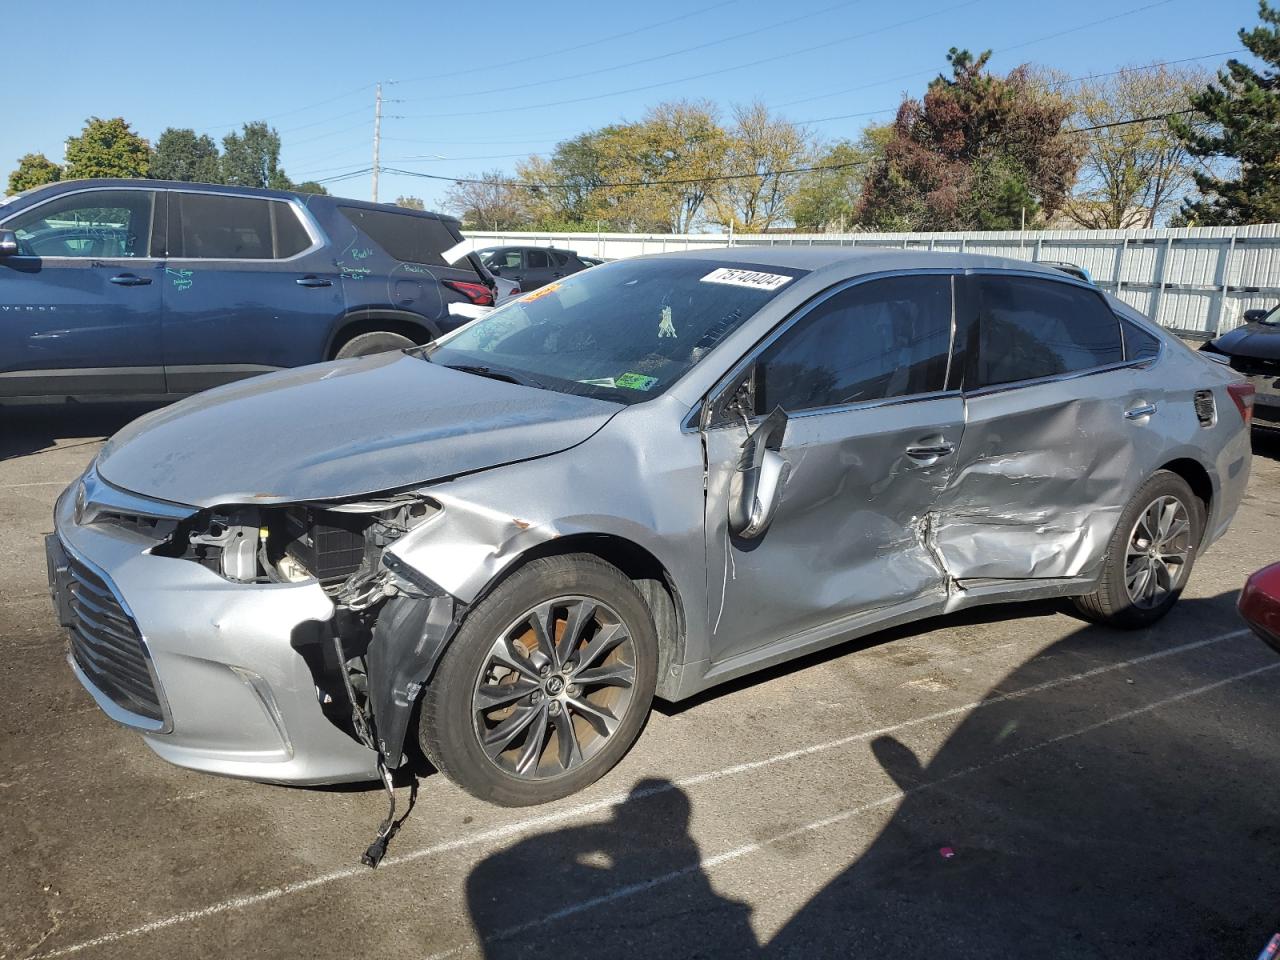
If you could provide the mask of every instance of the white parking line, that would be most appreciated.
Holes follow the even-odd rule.
[[[71,481],[63,480],[55,480],[53,481],[43,481],[6,484],[0,487],[0,489],[16,489],[33,487],[52,486],[59,486],[64,487],[68,486]]]
[[[483,946],[496,941],[505,940],[609,903],[656,888],[684,877],[762,851],[766,846],[788,840],[804,834],[819,831],[922,792],[1059,743],[1214,690],[1229,684],[1280,668],[1277,662],[1210,683],[1114,716],[963,769],[936,780],[920,784],[905,791],[899,790],[878,799],[711,857],[669,873],[646,879],[588,900],[576,902],[542,917],[499,931],[477,943],[466,943],[428,956],[425,960],[444,960],[474,946]]]
[[[628,799],[635,800],[673,790],[694,787],[894,733],[913,727],[966,714],[975,710],[1201,648],[1252,633],[1246,628],[1069,675],[885,727],[792,750],[769,757],[685,777],[644,791],[617,794],[560,811],[520,820],[384,859],[379,871],[470,846],[505,840],[532,831],[608,811]],[[209,917],[247,908],[343,880],[377,875],[364,866],[350,866],[250,894],[234,897],[196,909],[184,911],[129,928],[108,933],[35,956],[31,960],[60,957]]]

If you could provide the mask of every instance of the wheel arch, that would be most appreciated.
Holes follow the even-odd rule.
[[[323,359],[332,360],[342,346],[356,336],[369,332],[382,331],[399,334],[408,337],[418,343],[425,343],[439,336],[442,331],[435,321],[416,313],[388,308],[364,308],[345,313],[335,324],[326,343]]]
[[[1208,536],[1209,524],[1215,497],[1215,485],[1211,474],[1201,462],[1191,457],[1184,456],[1165,462],[1159,469],[1168,471],[1180,477],[1186,482],[1202,505],[1202,537]]]
[[[578,554],[594,556],[616,567],[635,584],[653,617],[659,645],[657,696],[664,699],[674,698],[685,656],[686,618],[684,604],[674,578],[668,569],[653,553],[634,541],[616,534],[583,532],[570,534],[533,545],[519,554],[482,588],[470,605],[478,604],[501,583],[529,562],[545,557]]]

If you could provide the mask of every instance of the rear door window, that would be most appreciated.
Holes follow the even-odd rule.
[[[971,347],[969,386],[978,387],[998,385],[1088,370],[1124,360],[1119,319],[1096,292],[1069,283],[1026,277],[982,275],[974,278],[977,300],[976,350]]]
[[[178,192],[172,195],[171,218],[176,218],[177,228],[171,225],[169,243],[171,256],[184,259],[264,260],[274,258],[271,208],[273,200],[227,195]]]
[[[526,268],[531,269],[547,269],[550,265],[548,256],[546,251],[535,249],[530,249],[525,251]]]
[[[56,198],[17,215],[5,225],[17,235],[20,253],[28,256],[107,259],[150,257],[152,210],[155,192],[147,190],[102,190],[80,192]]]
[[[859,284],[834,295],[813,308],[763,353],[758,367],[757,410],[765,413],[777,406],[795,412],[937,391],[944,389],[951,339],[952,279],[944,274],[895,277]]]
[[[451,231],[446,223],[433,217],[356,207],[342,206],[338,209],[346,218],[392,257],[400,261],[437,266],[448,266],[442,254],[459,243],[462,237]]]

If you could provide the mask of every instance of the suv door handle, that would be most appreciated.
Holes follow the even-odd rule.
[[[1142,419],[1153,415],[1157,410],[1157,405],[1148,403],[1131,408],[1125,411],[1124,415],[1126,419],[1133,421]]]
[[[297,284],[304,287],[328,287],[332,285],[332,280],[324,278],[309,275],[295,279]]]
[[[129,273],[125,273],[109,278],[109,282],[117,285],[126,286],[137,286],[148,285],[152,283],[152,278],[140,277]]]
[[[935,460],[940,457],[948,455],[954,452],[954,445],[947,443],[928,445],[916,445],[908,446],[905,451],[908,456],[918,460]]]

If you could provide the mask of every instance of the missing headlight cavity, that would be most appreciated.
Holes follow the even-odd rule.
[[[155,552],[192,560],[235,582],[280,583],[316,581],[341,605],[349,601],[356,610],[370,605],[370,589],[386,580],[386,572],[380,565],[382,551],[411,528],[432,516],[440,508],[427,498],[408,496],[383,500],[328,504],[296,504],[278,507],[231,506],[203,511],[183,522]]]

